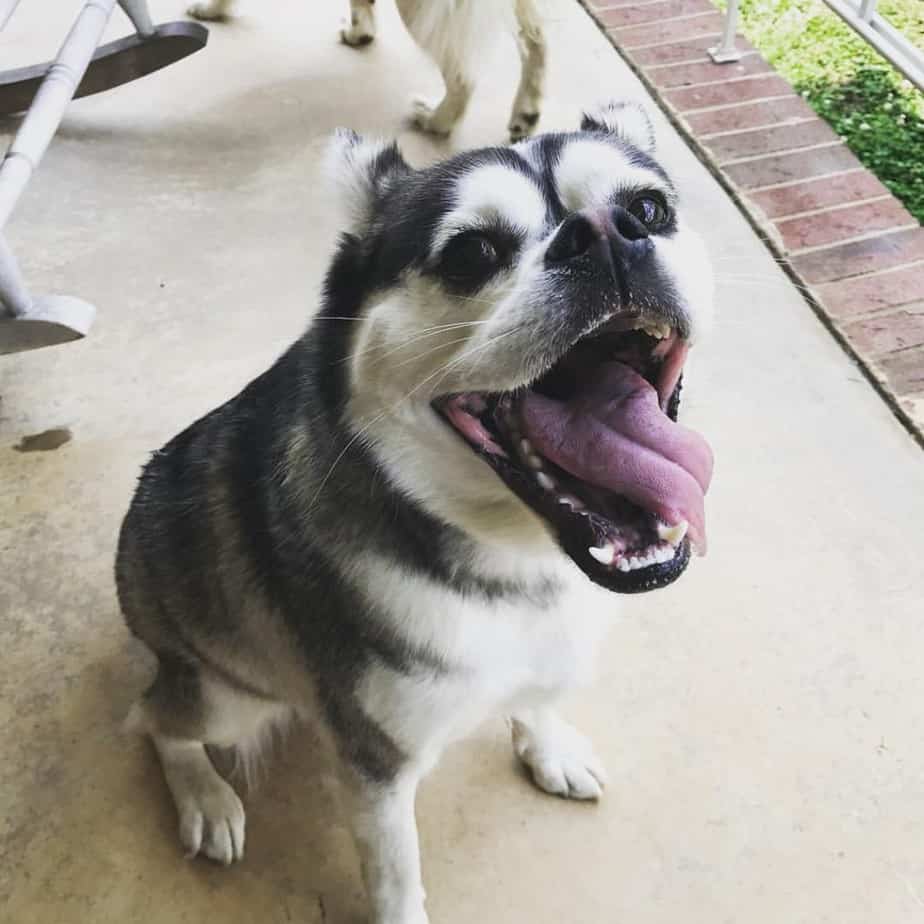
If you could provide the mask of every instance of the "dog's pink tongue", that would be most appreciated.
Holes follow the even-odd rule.
[[[704,496],[712,476],[713,455],[706,441],[696,433],[674,422],[661,409],[657,390],[629,366],[614,361],[601,367],[590,382],[565,403],[529,391],[521,406],[522,423],[528,438],[543,456],[581,480],[621,495],[672,525],[686,519],[690,525],[689,534],[694,545],[702,554],[706,549]]]

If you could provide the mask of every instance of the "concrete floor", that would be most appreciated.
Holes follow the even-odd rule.
[[[99,306],[98,323],[84,342],[0,360],[0,920],[17,924],[231,922],[361,922],[364,909],[355,856],[335,807],[335,788],[310,739],[291,741],[262,788],[249,796],[248,856],[232,871],[181,859],[172,807],[149,748],[119,735],[119,720],[149,678],[150,662],[121,625],[110,572],[116,532],[145,454],[257,374],[298,333],[312,309],[334,233],[314,169],[320,141],[338,123],[385,135],[396,132],[412,92],[439,86],[385,3],[381,41],[360,54],[336,44],[343,3],[251,3],[234,24],[213,29],[208,50],[156,76],[75,105],[12,222],[9,235],[33,284],[86,298]],[[569,710],[610,767],[611,785],[600,807],[567,804],[536,793],[514,769],[504,725],[498,720],[452,751],[423,788],[418,809],[433,924],[603,922],[719,924],[905,924],[924,919],[924,690],[921,632],[924,597],[924,457],[781,274],[730,202],[662,119],[662,148],[714,253],[720,280],[717,333],[698,353],[688,379],[685,415],[711,439],[718,460],[710,507],[711,554],[668,591],[629,600],[602,654],[600,680]],[[644,93],[576,4],[550,3],[551,96],[542,127],[572,127],[582,104],[607,96]],[[77,2],[26,3],[0,41],[4,67],[50,55]],[[514,79],[512,60],[498,50],[496,82],[484,83],[452,148],[499,140]],[[409,157],[421,163],[449,149],[401,130]],[[72,436],[58,448],[32,452],[27,438],[60,427]],[[179,2],[154,2],[160,20],[180,17]]]

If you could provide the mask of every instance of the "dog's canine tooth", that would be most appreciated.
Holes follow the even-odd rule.
[[[683,540],[687,532],[689,526],[688,521],[684,520],[679,523],[674,525],[669,525],[659,521],[657,528],[659,538],[669,543],[676,548]]]
[[[524,438],[520,440],[519,446],[522,456],[527,459],[535,455],[535,453],[531,444],[527,439]]]
[[[556,486],[555,482],[549,475],[542,471],[538,471],[536,474],[536,479],[541,488],[547,491],[553,491]]]
[[[541,457],[533,453],[527,456],[527,462],[530,467],[538,471],[542,469],[542,465],[543,465]]]
[[[613,564],[616,553],[615,546],[611,543],[607,543],[601,547],[589,547],[588,552],[590,556],[600,563],[608,566]]]

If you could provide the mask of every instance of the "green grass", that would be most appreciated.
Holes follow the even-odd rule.
[[[741,0],[741,30],[767,60],[796,87],[811,107],[833,127],[862,162],[900,199],[919,221],[924,222],[924,95],[860,38],[820,0]],[[920,48],[924,48],[924,0],[880,0],[878,11]]]

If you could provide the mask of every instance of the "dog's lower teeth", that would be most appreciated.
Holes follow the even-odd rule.
[[[657,527],[658,537],[676,548],[683,540],[686,535],[689,526],[688,521],[684,520],[679,523],[674,525],[669,525],[659,521]]]
[[[629,560],[625,558],[623,558],[618,561],[616,566],[619,571],[627,573],[631,570]]]
[[[601,547],[589,547],[588,552],[590,556],[600,563],[608,566],[613,564],[616,554],[615,545],[608,543]]]
[[[556,485],[553,479],[544,472],[540,471],[536,475],[536,479],[541,488],[547,491],[552,491],[555,489]]]

